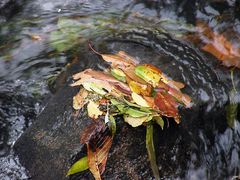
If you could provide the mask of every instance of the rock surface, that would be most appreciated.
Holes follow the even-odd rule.
[[[156,125],[155,130],[155,142],[156,146],[157,160],[161,176],[167,178],[185,177],[186,171],[189,167],[192,158],[191,154],[195,154],[199,162],[202,158],[201,153],[205,153],[204,148],[204,144],[198,132],[204,132],[204,138],[209,141],[209,146],[211,146],[214,133],[225,130],[226,126],[224,105],[228,102],[228,84],[221,82],[218,77],[218,73],[223,72],[224,68],[219,67],[214,63],[208,63],[204,56],[199,52],[187,44],[171,38],[169,35],[162,33],[153,33],[149,31],[142,31],[140,32],[133,32],[124,34],[107,41],[96,41],[96,48],[100,51],[106,53],[123,50],[145,62],[156,65],[167,74],[174,79],[184,82],[186,85],[184,92],[188,93],[193,99],[194,105],[190,110],[181,109],[182,119],[182,123],[178,127],[170,119],[170,127],[162,131]],[[80,144],[80,134],[83,129],[90,121],[86,116],[86,112],[82,111],[78,114],[72,110],[72,98],[79,89],[70,87],[71,79],[71,75],[86,68],[91,68],[102,69],[105,65],[96,55],[84,48],[83,48],[79,57],[79,61],[71,66],[64,75],[66,82],[57,92],[37,119],[33,124],[19,139],[15,145],[15,149],[22,163],[28,170],[31,178],[35,180],[47,179],[49,180],[60,179],[64,179],[67,171],[71,164],[81,156],[82,147]],[[147,152],[145,146],[145,128],[143,127],[133,129],[124,123],[120,118],[117,122],[117,132],[112,146],[104,175],[104,179],[153,179],[151,170],[147,157]],[[92,175],[88,172],[71,176],[71,179],[92,179]],[[197,160],[194,166],[198,167]]]

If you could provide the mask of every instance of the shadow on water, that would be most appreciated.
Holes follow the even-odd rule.
[[[230,29],[239,37],[240,31],[240,5],[238,1],[176,1],[172,0],[162,1],[157,0],[135,1],[124,0],[120,1],[114,0],[109,1],[67,0],[52,0],[18,1],[11,0],[5,5],[0,5],[0,127],[0,179],[24,179],[28,178],[27,172],[20,164],[12,149],[13,144],[18,138],[31,124],[44,107],[47,98],[62,84],[55,80],[59,74],[63,73],[71,62],[81,53],[78,49],[79,44],[84,44],[86,40],[99,37],[100,41],[107,34],[122,34],[115,41],[123,41],[127,43],[135,43],[150,47],[156,52],[161,52],[177,62],[172,62],[170,66],[164,66],[164,63],[169,64],[168,58],[163,58],[158,66],[166,67],[166,73],[176,68],[182,73],[173,77],[183,81],[189,85],[189,91],[193,92],[202,99],[208,99],[208,93],[215,98],[213,102],[208,104],[207,109],[197,109],[203,112],[214,110],[213,113],[218,113],[218,108],[225,105],[232,86],[229,70],[219,65],[215,58],[205,54],[208,58],[204,58],[202,62],[198,60],[195,65],[185,69],[181,64],[187,65],[189,59],[183,61],[185,52],[188,57],[203,59],[187,48],[180,50],[178,45],[174,46],[179,41],[165,33],[170,32],[174,37],[179,38],[186,32],[194,32],[194,26],[197,19],[203,20],[217,31],[224,32]],[[173,145],[169,145],[167,140],[169,133],[163,134],[162,138],[166,137],[159,148],[159,160],[166,158],[172,158],[169,165],[163,165],[162,169],[172,172],[172,168],[176,168],[175,178],[200,179],[221,179],[221,177],[229,178],[240,175],[240,127],[239,114],[233,128],[227,128],[225,116],[217,122],[209,118],[196,120],[189,124],[183,122],[178,131],[178,136],[173,138]],[[203,83],[207,78],[211,83],[220,78],[226,83],[226,87],[219,86],[218,91],[212,92],[211,84],[200,91],[194,89],[199,82],[193,81],[197,79]],[[239,71],[237,69],[234,78],[236,89],[240,91]],[[171,151],[171,155],[176,152],[177,156],[160,156],[166,151]],[[154,41],[158,39],[155,29],[161,30],[161,41]],[[118,50],[122,46],[116,42],[110,49]],[[138,56],[139,51],[135,51],[133,55]],[[213,75],[211,67],[216,67]],[[138,31],[144,27],[147,31]],[[224,87],[228,92],[223,92]],[[192,82],[186,82],[187,78]],[[187,152],[181,148],[187,148]],[[187,159],[181,159],[182,155]],[[197,53],[199,49],[195,46]],[[192,69],[198,66],[199,69]],[[152,56],[150,52],[149,59]]]

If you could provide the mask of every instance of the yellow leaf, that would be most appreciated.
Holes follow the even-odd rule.
[[[83,88],[73,97],[73,107],[75,110],[79,110],[80,109],[86,104],[86,100],[84,99],[88,96],[88,92]]]
[[[133,127],[137,127],[141,125],[145,122],[148,121],[149,117],[147,116],[135,118],[127,115],[124,116],[124,121],[126,122]]]
[[[143,97],[134,92],[132,93],[132,97],[135,103],[143,107],[150,107],[148,103],[143,99]]]
[[[94,119],[95,119],[99,118],[97,117],[103,114],[103,112],[99,110],[98,106],[99,105],[92,101],[89,101],[87,108],[88,114],[88,116]]]

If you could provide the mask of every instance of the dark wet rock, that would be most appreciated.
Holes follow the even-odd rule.
[[[209,63],[204,55],[187,44],[174,39],[166,33],[151,32],[147,31],[135,31],[123,34],[106,41],[96,40],[95,44],[97,49],[101,52],[108,53],[123,50],[134,56],[139,58],[143,62],[151,63],[157,66],[167,74],[174,79],[184,82],[186,85],[184,92],[189,94],[193,98],[194,106],[189,110],[181,109],[182,118],[182,122],[179,127],[170,120],[170,127],[162,131],[157,125],[155,128],[155,139],[157,159],[161,177],[168,178],[184,178],[188,169],[192,166],[198,168],[204,160],[202,154],[207,153],[214,155],[210,150],[213,148],[216,134],[222,132],[226,129],[225,112],[224,106],[228,100],[228,91],[230,87],[230,82],[222,82],[219,78],[219,73],[224,73],[224,68],[219,67],[215,62]],[[49,102],[44,110],[33,124],[19,139],[15,145],[15,149],[23,165],[27,168],[32,179],[64,179],[67,171],[71,164],[80,157],[83,149],[80,143],[80,133],[90,121],[86,116],[86,111],[82,111],[78,114],[72,110],[72,98],[79,89],[70,87],[71,80],[70,75],[86,68],[90,68],[103,69],[104,63],[94,54],[83,48],[79,57],[79,61],[71,66],[64,75],[66,83],[55,95]],[[112,146],[104,175],[104,179],[153,179],[145,147],[145,127],[133,128],[122,122],[121,118],[117,120],[117,132]],[[212,166],[211,162],[207,162],[212,169],[208,174],[202,174],[204,178],[220,177],[214,170],[214,165]],[[70,179],[93,179],[92,175],[88,172],[75,175]],[[227,177],[232,174],[228,172],[221,174],[221,177]]]
[[[27,1],[25,0],[1,0],[0,3],[0,17],[3,16],[7,18],[10,18],[19,12],[20,12],[20,11],[23,7],[25,2]]]

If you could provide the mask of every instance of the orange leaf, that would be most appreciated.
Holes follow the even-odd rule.
[[[217,58],[218,60],[222,61],[225,66],[229,67],[234,66],[240,68],[240,48],[235,47],[223,34],[219,34],[218,32],[214,32],[208,25],[202,22],[198,22],[197,25],[198,35],[199,37],[205,45],[201,48],[205,51],[211,54]]]

